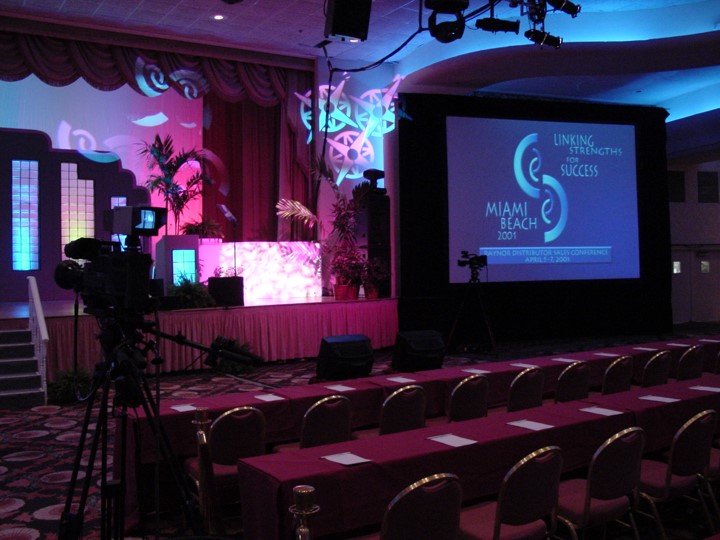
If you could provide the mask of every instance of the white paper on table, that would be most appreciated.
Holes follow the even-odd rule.
[[[699,385],[698,386],[694,386],[690,387],[690,389],[703,391],[714,392],[720,392],[720,387],[705,386]]]
[[[388,377],[387,380],[400,383],[407,383],[416,382],[416,380],[414,379],[409,378],[400,376],[397,376],[393,377]]]
[[[648,351],[650,352],[659,350],[657,348],[647,347],[642,347],[638,346],[633,348],[635,350],[644,351]]]
[[[609,357],[616,357],[619,355],[615,353],[605,352],[597,352],[593,354],[596,356]]]
[[[553,358],[550,360],[557,362],[569,363],[573,363],[577,361],[578,360],[568,358],[558,357],[557,358]]]
[[[542,423],[528,420],[520,420],[518,421],[508,422],[508,425],[511,425],[535,431],[551,428],[554,426]]]
[[[610,409],[595,406],[587,407],[579,410],[593,414],[604,416],[610,416],[622,414],[622,412]]]
[[[257,399],[268,402],[281,400],[285,399],[281,396],[280,396],[273,394],[261,394],[253,396]]]
[[[644,400],[660,402],[665,403],[670,403],[680,401],[678,398],[673,398],[661,396],[651,395],[640,396],[639,399]]]
[[[340,391],[338,392],[353,390],[356,388],[340,384],[335,384],[337,385],[333,385],[325,386],[325,388],[335,391]]]
[[[533,364],[523,363],[511,363],[510,365],[517,367],[526,368],[537,368],[538,366]]]
[[[187,412],[196,410],[195,406],[191,404],[185,404],[183,405],[174,405],[170,407],[172,409],[178,412]]]
[[[476,368],[467,368],[461,370],[464,372],[475,374],[486,374],[490,373],[490,371]]]
[[[703,338],[698,340],[702,342],[715,343],[720,343],[720,340],[716,339],[707,338]]]
[[[350,452],[341,453],[324,456],[322,458],[336,463],[348,466],[363,463],[370,462],[370,460],[359,456]]]
[[[690,345],[689,344],[679,343],[667,343],[668,346],[681,347],[690,347]]]
[[[434,436],[427,438],[449,446],[455,447],[459,447],[468,445],[476,443],[477,441],[470,439],[458,436],[451,434],[446,434],[442,435]]]

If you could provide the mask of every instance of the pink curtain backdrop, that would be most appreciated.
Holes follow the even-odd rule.
[[[296,95],[302,95],[312,86],[313,72],[196,55],[4,31],[0,31],[0,80],[11,82],[20,80],[33,74],[50,86],[67,86],[81,77],[98,90],[112,91],[126,84],[142,95],[156,95],[171,88],[189,99],[204,98],[207,116],[204,134],[205,148],[215,155],[217,183],[206,190],[203,215],[225,225],[226,238],[240,241],[306,239],[305,230],[291,235],[286,223],[280,236],[274,207],[279,198],[294,198],[310,204],[310,147],[301,134],[300,106]],[[234,231],[217,209],[217,203],[224,203],[239,220],[238,228]]]

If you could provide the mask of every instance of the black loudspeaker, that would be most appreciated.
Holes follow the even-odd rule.
[[[364,42],[367,38],[372,0],[328,0],[327,5],[325,32],[325,37],[348,38],[357,38]]]
[[[316,372],[318,378],[330,380],[337,380],[369,376],[373,363],[373,351],[370,338],[365,335],[358,334],[354,335],[342,335],[322,338]]]
[[[418,331],[405,331],[397,333],[395,347],[393,353],[392,368],[397,371],[410,372],[440,368],[444,359],[445,349],[445,344],[441,334],[433,330],[422,330]]]
[[[243,277],[239,276],[230,276],[226,277],[210,277],[208,280],[208,291],[210,295],[215,301],[218,306],[240,306],[244,305],[244,288]]]

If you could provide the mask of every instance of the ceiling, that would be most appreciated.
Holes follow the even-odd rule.
[[[657,106],[668,109],[668,130],[693,137],[692,148],[712,154],[720,149],[720,0],[577,0],[583,8],[576,18],[559,12],[547,12],[545,30],[564,39],[561,49],[535,46],[522,35],[530,26],[527,16],[504,0],[495,7],[495,17],[521,21],[520,34],[486,32],[475,28],[474,19],[490,16],[487,12],[468,17],[487,5],[487,0],[470,0],[464,36],[450,43],[440,43],[426,30],[430,11],[422,8],[423,0],[373,0],[367,40],[358,44],[324,37],[326,0],[216,0],[0,0],[0,27],[4,29],[58,26],[82,27],[89,32],[121,33],[133,37],[161,37],[195,45],[220,47],[294,59],[320,59],[339,69],[368,65],[383,59],[396,64],[397,71],[405,77],[400,91],[467,94],[488,92]],[[679,158],[690,152],[685,141],[668,151]],[[218,14],[225,15],[223,21],[213,19]]]

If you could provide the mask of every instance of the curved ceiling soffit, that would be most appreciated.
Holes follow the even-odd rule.
[[[580,75],[611,76],[697,68],[718,65],[718,56],[710,51],[720,51],[720,30],[696,35],[633,42],[579,43],[567,43],[559,50],[541,49],[532,44],[471,52],[442,61],[407,75],[400,85],[399,92],[467,94],[501,82],[539,77],[576,76]]]

